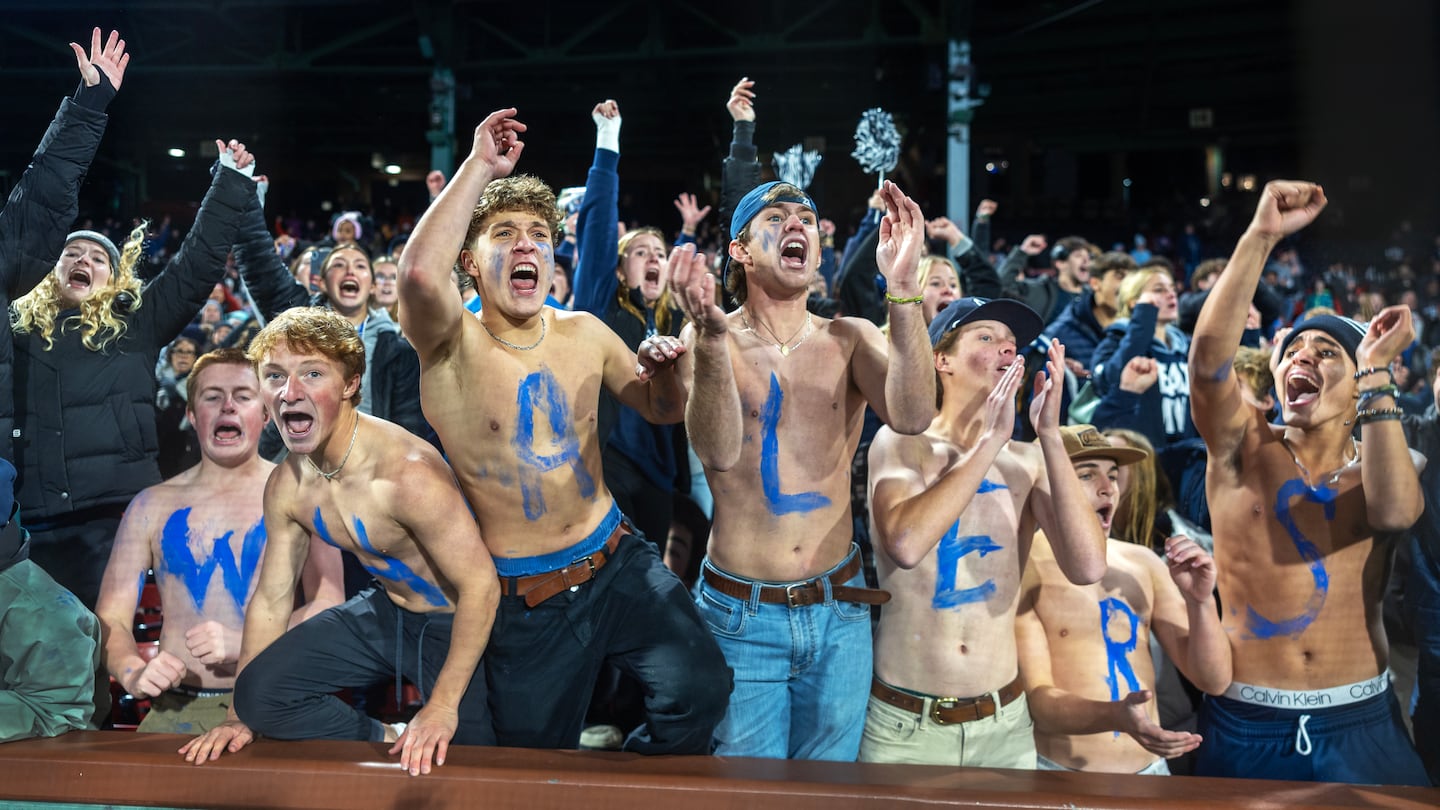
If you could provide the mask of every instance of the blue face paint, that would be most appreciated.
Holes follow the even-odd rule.
[[[772,514],[779,516],[792,513],[805,513],[829,506],[831,502],[829,498],[817,491],[788,494],[782,492],[779,470],[778,425],[780,421],[784,394],[773,371],[770,377],[769,391],[761,412],[761,475],[763,492]]]
[[[1009,489],[1006,485],[1002,483],[994,482],[988,479],[983,479],[976,494],[984,494],[995,491]]]
[[[161,537],[161,554],[165,572],[180,579],[190,594],[197,610],[203,613],[205,600],[213,574],[218,567],[221,573],[223,586],[234,602],[237,610],[243,611],[251,580],[258,567],[266,537],[263,519],[248,530],[242,541],[240,562],[236,561],[229,543],[234,532],[227,532],[214,540],[212,554],[201,561],[197,560],[190,548],[191,538],[188,522],[192,509],[188,507],[173,512],[163,527]],[[141,584],[143,590],[143,573]]]
[[[1251,637],[1262,640],[1282,636],[1297,638],[1316,619],[1328,596],[1329,577],[1320,550],[1300,532],[1291,511],[1291,502],[1297,495],[1305,500],[1322,505],[1325,521],[1333,521],[1338,490],[1325,486],[1312,488],[1299,478],[1286,481],[1278,491],[1274,509],[1277,521],[1284,527],[1302,559],[1308,562],[1314,584],[1314,590],[1300,614],[1283,620],[1270,620],[1247,605],[1246,628]]]
[[[542,475],[566,465],[572,469],[581,497],[587,499],[595,497],[596,486],[582,459],[579,440],[574,430],[564,391],[551,371],[544,369],[527,376],[520,384],[517,400],[518,412],[515,435],[512,445],[522,463],[518,472],[526,519],[534,521],[546,512],[541,480]],[[535,411],[542,408],[552,435],[550,440],[552,452],[544,455],[535,448]]]
[[[1128,692],[1140,691],[1141,687],[1128,657],[1136,649],[1139,621],[1137,614],[1124,601],[1112,597],[1099,601],[1101,631],[1105,646],[1107,662],[1107,683],[1112,701],[1121,700],[1120,680],[1123,676]],[[1128,619],[1129,629],[1125,640],[1115,640],[1110,633],[1110,621],[1117,612]],[[1117,730],[1113,736],[1120,736]]]
[[[958,536],[960,525],[958,519],[942,538],[937,549],[937,576],[932,605],[935,609],[954,609],[967,604],[985,601],[996,592],[997,586],[993,579],[988,579],[979,585],[967,588],[955,588],[959,560],[972,553],[978,553],[982,558],[1003,548],[987,536]]]

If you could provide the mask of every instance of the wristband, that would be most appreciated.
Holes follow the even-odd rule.
[[[886,301],[892,304],[918,304],[923,302],[923,295],[918,295],[911,297],[897,297],[886,291],[885,296]]]
[[[1361,390],[1358,399],[1357,408],[1364,409],[1371,400],[1381,397],[1387,397],[1396,398],[1398,394],[1398,387],[1392,384],[1370,389]]]
[[[1363,409],[1357,411],[1356,420],[1357,425],[1363,425],[1379,421],[1383,421],[1400,420],[1403,414],[1402,410],[1398,408],[1387,408],[1383,409]]]
[[[1357,370],[1353,376],[1354,380],[1359,380],[1366,376],[1380,373],[1384,373],[1390,376],[1392,385],[1394,381],[1393,372],[1387,367],[1376,367],[1372,366]]]

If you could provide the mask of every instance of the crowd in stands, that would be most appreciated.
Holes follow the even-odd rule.
[[[108,678],[122,694],[151,701],[141,730],[200,735],[182,751],[199,763],[267,737],[387,740],[411,774],[428,773],[452,743],[1161,774],[1178,773],[1431,785],[1440,764],[1440,472],[1405,455],[1440,453],[1440,237],[1423,252],[1381,241],[1366,262],[1331,262],[1302,232],[1327,203],[1321,187],[1277,181],[1264,188],[1240,240],[1194,228],[1102,245],[1084,235],[1026,233],[989,199],[964,223],[921,208],[891,182],[875,190],[858,222],[830,222],[803,187],[762,177],[755,82],[741,79],[724,103],[735,125],[718,195],[696,198],[678,177],[673,222],[625,220],[620,103],[594,105],[595,153],[585,181],[560,193],[518,171],[526,128],[512,109],[485,118],[454,177],[431,173],[429,206],[418,222],[380,222],[361,209],[314,221],[266,215],[262,156],[223,139],[194,221],[78,221],[76,194],[129,61],[124,42],[96,31],[90,47],[73,46],[82,75],[0,218],[0,264],[9,319],[0,354],[4,448],[0,554],[0,741],[108,724]],[[1390,686],[1387,632],[1408,636],[1420,659],[1414,698]],[[160,589],[165,617],[158,645],[137,645],[130,625],[148,580]],[[42,644],[71,671],[16,652]]]

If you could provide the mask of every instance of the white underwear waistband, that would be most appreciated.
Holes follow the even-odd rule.
[[[1298,710],[1331,708],[1357,703],[1385,692],[1389,688],[1390,674],[1388,669],[1374,678],[1351,684],[1322,689],[1306,690],[1290,690],[1233,682],[1223,695],[1227,698],[1252,705]]]

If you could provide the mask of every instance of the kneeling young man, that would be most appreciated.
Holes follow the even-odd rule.
[[[434,448],[396,425],[357,412],[365,350],[352,324],[333,312],[313,307],[285,311],[256,336],[248,353],[259,374],[262,397],[290,453],[271,475],[265,490],[265,520],[270,536],[256,591],[247,612],[232,719],[180,749],[196,764],[242,748],[258,733],[282,739],[320,738],[394,741],[403,766],[412,774],[429,773],[432,762],[443,765],[448,743],[494,744],[484,679],[477,667],[494,619],[498,590],[493,564],[450,471]],[[381,585],[285,633],[293,592],[311,536],[355,554]],[[400,734],[332,696],[341,688],[361,688],[402,674],[417,685],[426,704]]]
[[[1030,410],[1037,443],[1011,442],[1025,362],[1015,352],[1037,336],[1043,326],[1037,313],[1017,301],[963,298],[945,308],[929,326],[941,396],[940,411],[924,434],[908,437],[882,427],[870,450],[870,486],[879,583],[895,596],[882,610],[875,644],[874,675],[860,755],[862,761],[1019,768],[1036,767],[1031,721],[1018,672],[1014,624],[1023,570],[1037,526],[1051,538],[1060,570],[1075,584],[1094,583],[1105,573],[1104,535],[1072,467],[1059,428],[1060,392],[1054,381],[1064,379],[1064,347],[1054,340]]]
[[[1310,224],[1327,203],[1323,189],[1309,182],[1275,181],[1264,187],[1254,216],[1200,311],[1190,357],[1193,419],[1208,449],[1206,491],[1211,508],[1223,624],[1232,646],[1234,681],[1222,696],[1205,700],[1198,731],[1206,738],[1196,761],[1196,775],[1341,782],[1425,785],[1430,782],[1405,728],[1390,681],[1387,640],[1380,610],[1392,551],[1379,534],[1408,530],[1424,508],[1418,477],[1408,451],[1388,367],[1415,338],[1408,307],[1386,307],[1366,326],[1332,315],[1302,320],[1282,342],[1275,382],[1281,394],[1283,425],[1270,425],[1256,409],[1244,406],[1231,364],[1244,329],[1248,306],[1270,251],[1278,241]]]
[[[107,670],[130,695],[152,698],[151,708],[138,729],[145,732],[203,733],[224,722],[230,709],[245,609],[254,588],[266,540],[263,505],[263,491],[274,465],[259,456],[257,447],[266,418],[253,365],[243,351],[229,347],[199,357],[187,378],[187,417],[195,427],[202,455],[200,464],[138,494],[125,511],[105,572],[97,608],[104,632],[104,662]],[[290,618],[294,624],[344,599],[340,553],[323,547],[311,551],[306,567],[318,583],[315,598]],[[131,629],[149,569],[154,569],[165,615],[158,652],[147,661],[138,648]]]
[[[1108,538],[1105,575],[1099,582],[1079,587],[1063,575],[1047,539],[1037,534],[1024,576],[1016,628],[1020,664],[1032,715],[1040,769],[1167,775],[1166,761],[1200,745],[1199,735],[1160,728],[1153,696],[1156,678],[1150,643],[1151,632],[1180,670],[1205,692],[1220,694],[1230,682],[1230,652],[1213,599],[1215,561],[1190,539],[1176,535],[1167,541],[1165,562],[1148,547]],[[1145,460],[1146,450],[1114,446],[1090,424],[1060,428],[1073,466],[1103,529],[1108,531],[1120,497],[1119,467]]]

